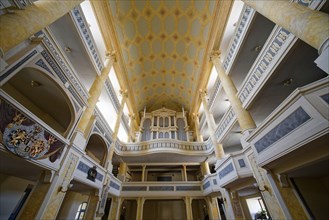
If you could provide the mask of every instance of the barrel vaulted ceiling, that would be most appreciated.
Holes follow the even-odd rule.
[[[109,1],[113,24],[120,51],[125,67],[128,80],[133,93],[136,105],[138,110],[142,110],[145,106],[149,109],[156,109],[164,106],[176,110],[181,109],[182,106],[189,110],[198,84],[199,77],[202,72],[201,68],[205,59],[210,59],[206,54],[206,50],[209,39],[216,1],[189,1],[185,0],[177,1],[172,0],[166,1]]]

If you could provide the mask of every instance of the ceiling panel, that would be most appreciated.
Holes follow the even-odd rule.
[[[205,53],[210,34],[215,5],[216,1],[109,1],[112,14],[112,20],[119,48],[127,73],[127,77],[133,93],[138,110],[142,110],[146,106],[148,110],[154,110],[164,106],[174,110],[180,110],[182,106],[188,110],[191,106],[200,75],[202,63],[208,57]]]

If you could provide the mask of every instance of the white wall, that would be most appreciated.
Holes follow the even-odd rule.
[[[20,200],[24,195],[25,190],[29,184],[34,184],[34,182],[12,176],[9,176],[5,174],[0,173],[0,219],[8,219],[10,215]]]

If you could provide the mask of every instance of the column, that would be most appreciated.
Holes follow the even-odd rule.
[[[123,199],[117,197],[113,197],[112,200],[110,209],[109,213],[109,217],[108,220],[115,220],[119,219],[119,217],[122,201],[123,203]]]
[[[256,126],[253,119],[248,111],[242,107],[242,104],[240,100],[237,96],[237,90],[233,82],[230,77],[226,75],[225,71],[222,66],[219,57],[219,53],[217,52],[213,52],[211,56],[211,60],[213,63],[215,67],[224,90],[229,100],[233,110],[236,116],[241,129],[244,131],[252,129],[254,129]]]
[[[243,213],[240,202],[238,194],[236,191],[231,191],[230,196],[231,194],[231,200],[232,208],[234,213],[235,219],[240,220],[240,219],[243,220],[244,218]]]
[[[141,182],[144,182],[145,180],[145,173],[146,165],[143,165],[142,167],[142,171]]]
[[[187,174],[186,165],[185,164],[181,165],[183,166],[183,181],[187,181]]]
[[[200,94],[202,102],[204,108],[204,112],[206,116],[206,120],[207,122],[208,128],[210,131],[210,137],[214,147],[216,157],[219,158],[223,158],[225,155],[223,148],[224,147],[220,144],[218,144],[215,136],[216,126],[213,116],[210,112],[208,103],[206,99],[207,94],[205,90],[200,90]]]
[[[187,220],[191,220],[193,219],[192,206],[191,208],[192,202],[192,198],[188,196],[186,196],[184,200],[185,200],[186,210],[186,214]]]
[[[142,220],[143,218],[143,209],[144,201],[145,201],[143,197],[141,197],[137,199],[137,213],[136,220]]]
[[[204,108],[204,112],[206,117],[207,125],[208,123],[208,128],[211,129],[212,132],[215,132],[216,128],[216,124],[213,116],[210,112],[209,110],[210,110],[207,99],[207,94],[206,90],[200,90],[200,94],[202,103]]]
[[[5,52],[24,41],[37,32],[48,26],[72,10],[76,6],[83,2],[83,0],[61,1],[56,1],[40,0],[35,2],[30,6],[22,10],[15,10],[14,13],[10,13],[0,16],[0,48]]]
[[[38,211],[49,189],[51,180],[53,178],[46,178],[50,175],[53,175],[48,171],[44,171],[41,176],[39,180],[31,193],[23,208],[20,212],[20,214],[17,219],[35,219]]]
[[[194,124],[196,139],[197,137],[197,142],[203,142],[203,140],[202,136],[201,136],[199,131],[200,127],[199,122],[199,114],[197,113],[193,113],[192,116],[194,120]]]
[[[117,178],[123,182],[126,182],[127,164],[123,162],[121,162],[119,166],[119,172]]]
[[[184,107],[182,107],[183,118],[185,126],[184,125],[184,129],[186,134],[186,141],[188,141],[189,142],[190,140],[189,135],[190,137],[189,132],[189,127],[187,121],[186,115],[184,114],[186,114],[184,110]]]
[[[75,170],[79,160],[79,156],[75,154],[71,150],[66,158],[64,163],[58,175],[55,175],[54,179],[51,184],[50,188],[47,193],[47,195],[35,219],[56,219],[57,214],[61,206],[63,200],[69,188],[70,183],[73,177],[73,174]]]
[[[267,171],[264,169],[258,166],[257,163],[256,158],[254,154],[252,154],[247,157],[251,166],[252,171],[254,177],[257,182],[258,187],[261,192],[263,200],[266,204],[269,212],[273,220],[274,219],[293,219],[289,212],[289,211],[286,206],[282,200],[282,197],[280,200],[281,194],[279,193],[275,193],[276,190],[273,189],[267,175]],[[273,186],[275,186],[274,183]]]
[[[135,140],[134,130],[134,126],[135,114],[130,114],[128,115],[130,120],[129,129],[130,127],[129,131],[128,140],[130,142],[134,142]]]
[[[122,95],[122,99],[120,104],[120,108],[117,114],[116,122],[112,137],[112,141],[113,141],[110,146],[110,150],[108,154],[107,161],[108,164],[107,167],[108,170],[112,171],[112,159],[114,151],[117,138],[117,136],[119,129],[122,116],[125,103],[128,96],[127,94],[127,90],[123,91],[120,91]]]
[[[91,87],[89,91],[90,96],[88,99],[88,103],[87,108],[84,112],[81,118],[77,127],[77,131],[78,130],[86,136],[87,130],[88,125],[94,113],[95,108],[98,100],[100,96],[106,80],[107,79],[110,72],[110,70],[112,66],[115,61],[115,56],[113,52],[111,55],[106,58],[108,58],[106,66],[103,69],[100,75],[96,77],[96,78]]]
[[[203,176],[209,175],[210,173],[209,165],[208,162],[202,162],[201,165],[201,171]]]
[[[206,201],[208,209],[209,218],[212,219],[221,219],[218,206],[217,198],[215,197],[213,198],[209,197],[205,199],[207,200]]]
[[[245,3],[267,18],[275,23],[280,26],[284,28],[308,44],[317,49],[318,48],[320,55],[324,49],[326,43],[328,43],[329,33],[329,15],[325,13],[319,11],[315,11],[302,5],[293,2],[287,1],[273,1],[275,0],[268,1],[246,0],[241,0]]]
[[[225,209],[225,214],[227,219],[235,219],[235,217],[232,206],[230,195],[228,191],[224,188],[221,189],[221,194],[223,198]]]
[[[88,202],[87,208],[84,219],[95,219],[96,211],[99,200],[99,196],[97,194],[95,195],[96,192],[92,192],[90,195]]]

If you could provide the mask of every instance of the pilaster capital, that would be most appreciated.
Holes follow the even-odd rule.
[[[121,90],[119,91],[122,96],[122,97],[127,98],[128,96],[128,91],[126,88],[125,90]]]
[[[199,118],[199,113],[192,113],[192,116],[194,120],[198,120]]]
[[[220,57],[221,52],[218,50],[213,50],[210,54],[210,60],[213,62],[217,59],[221,58]]]
[[[131,120],[135,120],[135,114],[134,113],[130,114],[130,112],[128,115],[130,119]]]
[[[117,61],[116,56],[116,52],[114,51],[106,51],[106,55],[105,53],[106,59],[109,59],[112,63],[113,61],[113,63]]]
[[[200,89],[199,92],[202,99],[206,98],[208,94],[207,90],[205,89]]]

